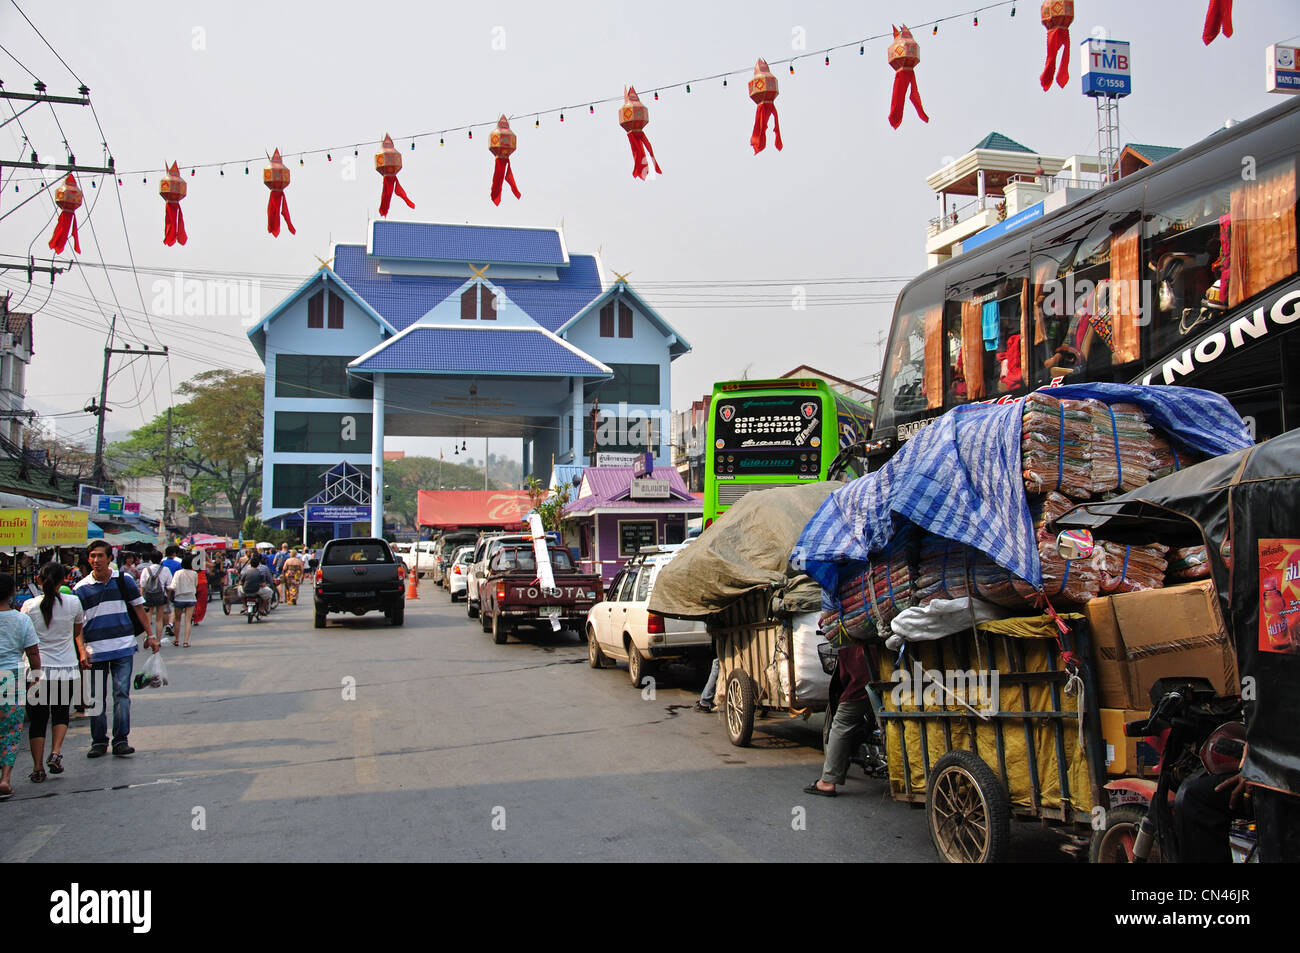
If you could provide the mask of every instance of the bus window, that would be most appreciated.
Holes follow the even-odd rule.
[[[949,301],[945,331],[948,362],[950,370],[948,399],[952,403],[995,398],[1019,392],[1025,388],[1028,354],[1021,344],[1025,336],[1022,315],[1028,299],[1028,280],[1024,276],[1007,278],[978,289],[968,300]]]
[[[1037,386],[1061,379],[1068,383],[1114,377],[1113,367],[1140,359],[1141,280],[1139,265],[1139,212],[1098,214],[1048,239],[1050,243],[1034,247],[1033,365]]]
[[[892,389],[892,407],[896,414],[907,414],[940,406],[942,399],[941,387],[937,383],[930,387],[925,375],[928,367],[927,353],[939,339],[938,319],[939,309],[937,305],[900,315],[890,347],[889,379]],[[937,361],[933,361],[935,377],[941,372]]]

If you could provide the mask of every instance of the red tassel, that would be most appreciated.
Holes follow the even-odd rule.
[[[47,246],[57,254],[63,254],[69,235],[71,235],[76,253],[81,253],[74,211],[66,210],[60,213],[55,230]]]
[[[280,219],[282,214],[290,234],[296,234],[296,230],[291,220],[287,200],[282,190],[272,190],[268,205],[268,232],[274,236],[278,237],[280,229]]]
[[[1055,71],[1057,85],[1062,88],[1066,86],[1069,76],[1068,66],[1069,62],[1069,28],[1053,28],[1048,30],[1046,64],[1040,78],[1040,85],[1045,92],[1051,87]],[[1059,68],[1056,68],[1056,56],[1060,53]]]
[[[394,193],[406,203],[409,208],[414,209],[415,205],[409,198],[398,181],[395,175],[385,175],[384,179],[379,212],[381,216],[386,217],[390,208],[391,199]]]
[[[169,202],[166,207],[164,244],[169,247],[175,244],[186,245],[187,239],[182,211],[178,202]]]
[[[905,94],[909,97],[921,121],[929,123],[928,117],[924,111],[914,73],[911,68],[901,68],[896,71],[894,80],[889,117],[889,124],[897,130],[902,120]]]
[[[648,153],[655,170],[656,174],[663,174],[655,158],[651,144],[642,130],[629,131],[628,136],[634,159],[633,178],[647,179],[650,164],[646,157]]]
[[[774,140],[775,147],[779,152],[783,147],[779,124],[779,115],[773,102],[761,102],[757,105],[755,122],[750,141],[755,153],[760,153],[766,146],[766,129],[769,116],[773,122]]]
[[[510,165],[509,158],[497,158],[495,162],[491,193],[491,197],[494,204],[499,205],[501,199],[503,178],[510,186],[516,199],[522,198],[515,182]]]
[[[1204,25],[1202,38],[1205,45],[1209,45],[1220,33],[1227,38],[1233,36],[1232,13],[1232,0],[1210,0]]]

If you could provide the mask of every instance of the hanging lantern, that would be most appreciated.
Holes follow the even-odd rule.
[[[379,208],[380,215],[385,218],[389,211],[391,199],[394,193],[412,209],[416,206],[408,197],[397,178],[397,173],[401,170],[403,163],[400,151],[396,149],[390,136],[386,134],[383,143],[381,152],[375,155],[375,168],[383,178],[383,186]]]
[[[895,72],[888,123],[896,130],[902,122],[905,94],[910,100],[922,122],[928,122],[928,117],[924,111],[914,73],[914,69],[920,62],[919,45],[905,25],[901,28],[893,27],[893,41],[887,49],[887,60]]]
[[[267,222],[268,232],[277,238],[280,231],[281,214],[290,233],[297,234],[291,219],[284,191],[290,183],[290,171],[282,160],[280,152],[277,148],[270,158],[270,163],[264,170],[264,183],[271,193],[267,209]]]
[[[634,88],[630,86],[625,92],[625,101],[619,112],[619,124],[627,132],[634,159],[633,177],[645,180],[648,175],[649,166],[652,161],[656,174],[663,174],[654,155],[652,147],[643,130],[648,123],[648,108],[642,104]],[[648,152],[651,162],[645,158]]]
[[[748,83],[749,96],[757,105],[755,121],[750,141],[756,155],[766,147],[766,130],[768,118],[772,120],[774,128],[774,145],[779,152],[783,147],[779,125],[779,117],[773,102],[779,94],[778,82],[765,61],[760,57],[756,62],[753,76]]]
[[[1233,0],[1210,0],[1204,25],[1202,38],[1205,45],[1209,45],[1220,33],[1226,37],[1233,36],[1232,13]]]
[[[166,203],[164,245],[169,247],[178,243],[185,246],[187,238],[180,202],[187,194],[187,184],[179,173],[177,163],[174,162],[160,180],[159,193]]]
[[[55,201],[61,211],[53,234],[47,246],[57,254],[62,254],[70,234],[76,253],[81,254],[75,216],[76,211],[83,203],[83,193],[76,183],[73,175],[69,173],[62,184],[55,191]]]
[[[492,201],[499,206],[503,181],[509,184],[517,200],[521,196],[514,179],[510,165],[509,157],[517,148],[517,137],[511,130],[507,119],[503,114],[499,119],[496,127],[489,136],[489,150],[496,158],[491,193]]]
[[[1069,78],[1068,70],[1070,51],[1069,28],[1074,18],[1074,0],[1044,0],[1041,6],[1041,22],[1048,31],[1046,64],[1040,78],[1040,85],[1045,92],[1052,84],[1054,72],[1058,87],[1064,88]],[[1059,53],[1059,67],[1055,63]]]

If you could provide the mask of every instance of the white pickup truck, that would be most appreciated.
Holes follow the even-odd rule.
[[[435,566],[435,559],[438,543],[434,541],[419,541],[411,543],[398,543],[393,545],[393,551],[406,565],[409,571],[417,572],[421,577],[432,574]]]

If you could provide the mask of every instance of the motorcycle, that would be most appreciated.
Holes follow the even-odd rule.
[[[1094,832],[1090,846],[1090,861],[1102,863],[1142,863],[1176,862],[1180,856],[1175,824],[1176,794],[1182,785],[1205,774],[1226,778],[1237,772],[1245,750],[1245,729],[1241,699],[1236,696],[1218,696],[1208,680],[1199,677],[1159,678],[1149,693],[1153,706],[1149,717],[1125,724],[1126,737],[1145,738],[1160,755],[1156,778],[1123,778],[1106,783],[1112,807],[1104,814],[1104,826]],[[1249,840],[1249,826],[1236,823],[1231,838],[1234,858],[1240,857],[1243,839]]]
[[[243,597],[244,606],[243,613],[246,617],[246,621],[250,624],[257,620],[261,613],[261,599],[259,594],[255,593],[245,593]]]

